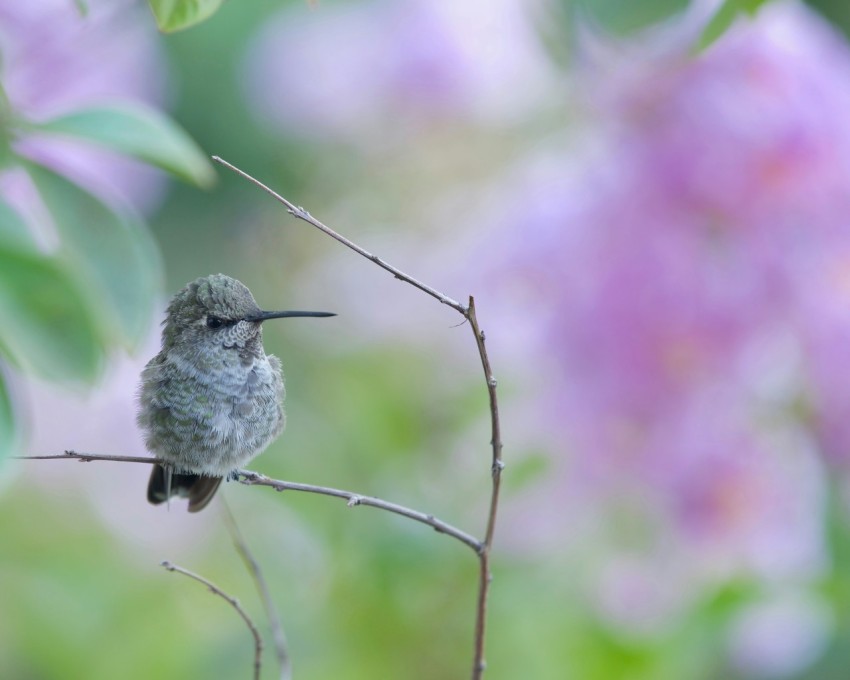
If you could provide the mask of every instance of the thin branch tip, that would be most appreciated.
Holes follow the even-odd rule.
[[[225,520],[235,548],[252,577],[263,604],[271,630],[274,647],[280,668],[280,680],[292,680],[292,668],[288,648],[288,644],[279,613],[276,608],[265,578],[258,562],[252,553],[226,501],[222,503]]]
[[[260,680],[263,643],[258,629],[250,617],[240,604],[237,599],[227,594],[207,579],[193,572],[172,563],[165,559],[160,565],[171,572],[175,572],[188,577],[206,586],[210,592],[220,597],[229,603],[244,621],[254,639],[254,651],[253,674],[254,680]]]

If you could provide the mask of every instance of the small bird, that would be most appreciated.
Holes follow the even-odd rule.
[[[199,512],[210,502],[224,477],[228,477],[264,450],[283,431],[285,420],[282,404],[285,391],[279,358],[265,354],[262,339],[262,324],[265,320],[288,317],[330,317],[333,313],[301,311],[266,312],[260,309],[249,289],[238,281],[221,273],[196,279],[176,294],[169,304],[163,330],[161,351],[147,364],[141,375],[137,423],[143,431],[147,449],[169,465],[154,465],[147,492],[148,501],[153,504],[165,502],[175,495],[189,498],[188,512]]]

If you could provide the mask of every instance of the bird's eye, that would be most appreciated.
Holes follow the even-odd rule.
[[[213,329],[217,329],[223,326],[225,322],[220,318],[215,316],[209,315],[206,320],[207,327]]]

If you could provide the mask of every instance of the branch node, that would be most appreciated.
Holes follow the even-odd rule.
[[[488,382],[489,387],[493,388],[493,389],[497,388],[498,384],[498,382],[496,378],[492,376],[489,377]]]
[[[363,499],[361,496],[353,495],[349,497],[347,502],[347,506],[352,507],[357,506],[361,504]]]
[[[502,459],[498,459],[493,462],[491,469],[491,472],[494,477],[499,476],[505,467],[505,463]]]

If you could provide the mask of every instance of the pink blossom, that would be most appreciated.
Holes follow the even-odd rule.
[[[597,71],[591,63],[577,74],[586,121],[569,150],[556,143],[521,164],[491,193],[512,198],[484,220],[480,278],[491,290],[478,306],[492,305],[490,343],[512,335],[513,324],[523,323],[522,342],[501,347],[513,358],[515,373],[540,372],[526,381],[554,459],[541,495],[514,500],[525,521],[513,527],[519,543],[527,542],[526,524],[556,512],[571,525],[552,537],[548,548],[584,550],[574,542],[575,527],[611,552],[589,580],[597,585],[599,611],[613,621],[640,628],[672,621],[706,591],[740,577],[787,583],[808,584],[827,568],[822,526],[825,500],[825,453],[834,458],[850,453],[850,383],[843,371],[850,342],[850,90],[850,47],[828,26],[800,4],[767,5],[754,22],[744,22],[702,56],[688,54],[689,41],[672,41],[665,50],[651,49],[639,39],[626,44]],[[653,584],[661,573],[674,590],[659,598]],[[639,528],[612,537],[611,521]]]

